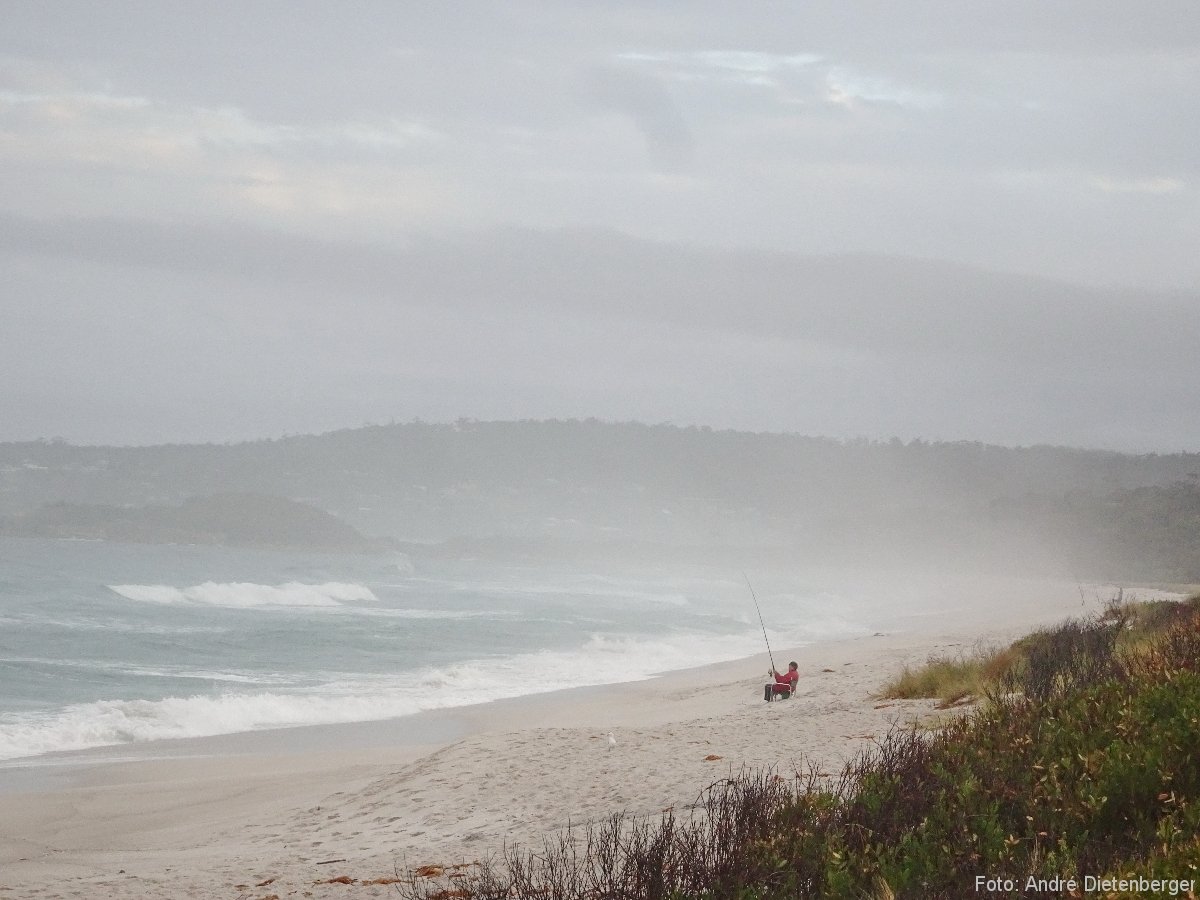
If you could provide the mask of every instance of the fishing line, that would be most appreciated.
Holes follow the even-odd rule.
[[[764,621],[762,615],[754,590],[747,575],[744,573],[750,592],[760,619],[760,624],[762,628],[764,639],[767,649],[773,672],[776,670],[768,639]]]

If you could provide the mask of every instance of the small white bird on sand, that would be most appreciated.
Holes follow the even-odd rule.
[[[607,733],[607,748],[610,752],[617,744],[616,739],[611,731]]]

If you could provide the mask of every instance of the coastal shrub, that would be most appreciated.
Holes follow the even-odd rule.
[[[1106,616],[1089,620],[1069,620],[1053,628],[1041,630],[1013,644],[1018,655],[1016,661],[998,680],[1006,692],[1019,692],[1031,699],[1042,700],[1121,674],[1122,659],[1116,652],[1117,642],[1127,623],[1127,616],[1122,614],[1111,617]]]
[[[1026,879],[1101,877],[1200,878],[1200,609],[1189,603],[1182,612],[1153,609],[1147,618],[1160,630],[1130,646],[1123,642],[1134,619],[1120,609],[1030,635],[988,703],[935,732],[896,729],[832,777],[813,772],[787,779],[771,773],[745,772],[712,785],[685,816],[670,810],[657,820],[623,816],[568,830],[535,852],[513,847],[450,884],[410,875],[400,893],[410,899],[545,897],[580,900],[842,898],[956,898],[976,895],[976,875],[998,872],[1020,887],[986,896],[1023,896]]]

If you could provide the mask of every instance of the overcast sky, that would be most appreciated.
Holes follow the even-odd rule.
[[[0,441],[60,436],[77,442],[227,441],[399,420],[597,417],[830,435],[1052,443],[1134,450],[1200,449],[1200,4],[1180,2],[700,3],[43,2],[10,0],[0,33]]]

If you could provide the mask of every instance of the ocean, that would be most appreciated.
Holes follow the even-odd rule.
[[[0,759],[6,767],[43,764],[64,751],[296,726],[391,719],[430,710],[583,686],[641,680],[658,673],[764,653],[762,630],[743,573],[718,569],[614,569],[604,566],[510,564],[489,560],[315,554],[190,546],[126,545],[97,542],[0,539]],[[767,578],[755,588],[774,648],[870,633],[874,619],[860,597],[801,579]]]

